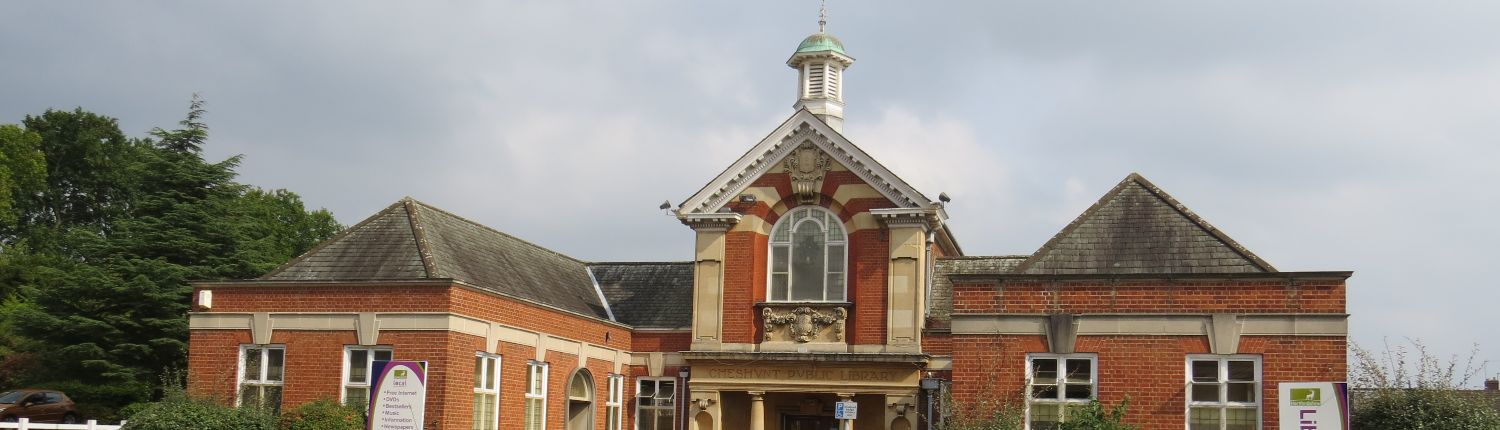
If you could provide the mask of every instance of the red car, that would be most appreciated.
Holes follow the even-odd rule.
[[[28,418],[32,422],[49,422],[71,424],[80,422],[74,402],[61,392],[50,390],[33,390],[27,389],[0,393],[0,422],[17,422],[19,418]]]

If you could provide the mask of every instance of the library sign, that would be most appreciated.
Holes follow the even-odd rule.
[[[1279,383],[1279,402],[1280,428],[1286,430],[1348,430],[1349,415],[1347,383],[1329,382],[1315,382],[1313,383]]]
[[[702,365],[693,367],[693,383],[706,383],[722,385],[747,385],[768,386],[816,384],[830,387],[841,386],[916,387],[920,380],[919,370],[912,368],[846,367],[773,366],[752,365]]]
[[[374,377],[369,398],[368,430],[423,430],[423,418],[425,409],[427,361],[373,361],[372,373]]]

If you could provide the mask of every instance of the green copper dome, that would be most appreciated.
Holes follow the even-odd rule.
[[[846,55],[843,44],[834,36],[821,32],[812,35],[803,40],[799,46],[796,52],[800,53],[803,52],[832,51]]]

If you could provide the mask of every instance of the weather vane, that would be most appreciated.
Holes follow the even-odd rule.
[[[826,20],[827,15],[826,8],[826,0],[822,0],[822,5],[820,11],[820,21],[819,19],[820,33],[825,32]]]

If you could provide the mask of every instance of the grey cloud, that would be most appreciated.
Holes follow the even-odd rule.
[[[953,222],[967,251],[977,254],[1029,253],[1128,173],[1139,171],[1275,265],[1286,270],[1355,270],[1349,294],[1356,341],[1374,346],[1382,335],[1424,337],[1442,351],[1463,352],[1470,342],[1492,342],[1489,306],[1500,298],[1485,270],[1500,258],[1491,214],[1500,211],[1495,115],[1500,113],[1500,30],[1492,22],[1500,7],[1490,2],[1077,2],[833,2],[829,27],[858,61],[847,74],[848,133],[877,153],[903,158],[886,162],[929,194],[954,191]],[[407,195],[589,261],[688,259],[691,234],[655,207],[688,196],[791,113],[793,73],[783,63],[801,38],[816,30],[816,2],[536,1],[446,3],[284,2],[229,4],[168,1],[94,4],[12,0],[0,5],[0,123],[48,108],[83,108],[118,117],[131,135],[176,124],[192,92],[204,92],[210,103],[211,157],[245,154],[244,182],[293,190],[350,224]],[[956,159],[922,153],[928,148],[962,154]],[[1500,345],[1485,344],[1488,356],[1500,358]]]

